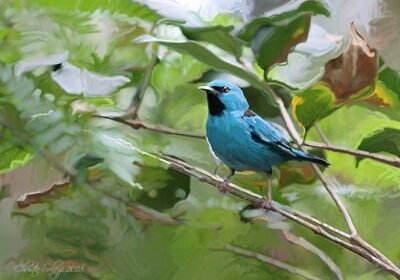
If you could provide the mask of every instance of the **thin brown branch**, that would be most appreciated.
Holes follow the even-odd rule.
[[[154,124],[139,120],[135,119],[136,120],[126,120],[121,118],[117,118],[97,115],[96,117],[99,117],[112,120],[129,126],[134,129],[142,129],[140,128],[146,129],[152,131],[160,132],[166,134],[182,136],[194,138],[205,138],[204,136],[197,133],[183,131],[158,124]]]
[[[341,211],[344,215],[346,222],[347,223],[351,233],[350,235],[340,230],[307,215],[296,212],[291,213],[295,216],[308,221],[317,225],[318,227],[323,228],[329,232],[342,237],[343,238],[348,238],[352,240],[352,242],[360,244],[366,249],[376,256],[378,256],[388,264],[391,266],[396,267],[392,262],[381,253],[369,244],[364,241],[363,243],[356,231],[349,214],[343,203],[341,202],[339,198],[330,186],[325,178],[322,173],[316,165],[312,165],[315,171],[321,179],[322,183],[327,189],[329,194],[333,197],[335,202],[338,206]],[[195,133],[178,130],[166,126],[155,124],[153,124],[138,120],[125,120],[117,118],[113,118],[102,116],[97,116],[119,122],[130,126],[135,129],[143,128],[148,130],[160,132],[168,134],[196,138],[205,138],[202,135]],[[329,145],[321,144],[321,148],[327,147]],[[366,246],[367,243],[370,246]],[[294,124],[292,127],[294,128]]]
[[[58,189],[63,188],[69,185],[71,181],[69,177],[66,177],[54,183],[49,186],[44,190],[26,193],[20,196],[17,200],[17,206],[20,208],[25,208],[33,204],[37,204],[42,202],[41,201],[43,197],[51,195],[51,194]]]
[[[117,196],[112,193],[102,189],[96,187],[94,182],[90,183],[93,190],[97,191],[101,193],[106,196],[118,201],[127,206],[130,214],[136,218],[145,222],[154,221],[159,223],[171,225],[180,223],[179,221],[170,217],[169,215],[162,213],[150,208],[140,204],[131,201],[122,197]],[[17,200],[17,206],[20,208],[24,208],[28,207],[33,204],[38,204],[44,202],[41,200],[45,197],[51,196],[53,194],[58,190],[62,188],[67,187],[71,184],[71,177],[65,176],[64,178],[52,184],[44,190],[26,193],[20,196]]]
[[[301,225],[319,235],[351,251],[367,260],[400,279],[400,271],[397,267],[387,263],[384,259],[374,254],[359,244],[354,244],[350,242],[354,239],[346,240],[334,235],[321,226],[322,222],[318,222],[319,226],[307,219],[301,218],[301,215],[293,214],[289,207],[279,205],[278,203],[274,202],[269,206],[263,204],[263,198],[259,195],[231,183],[226,185],[227,192],[237,197],[249,202],[255,206],[276,212]],[[217,188],[223,181],[223,179],[197,167],[192,166],[187,163],[175,158],[167,156],[161,156],[162,160],[171,168],[192,177],[196,178],[201,181],[209,184]],[[334,228],[331,225],[330,228]]]
[[[262,254],[253,251],[228,244],[223,247],[223,248],[218,250],[229,251],[238,255],[250,258],[254,258],[266,264],[271,265],[303,278],[309,280],[321,280],[321,278],[315,276],[309,272],[300,268],[293,266],[283,262]]]
[[[323,228],[330,234],[347,238],[350,237],[351,242],[359,245],[368,251],[387,265],[388,265],[387,270],[391,269],[400,275],[400,271],[396,265],[371,245],[363,240],[358,234],[348,211],[325,177],[320,170],[318,166],[312,165],[324,186],[335,202],[344,217],[350,231],[351,235],[306,215],[297,213],[289,213],[295,218],[299,218],[302,222],[307,221],[318,226],[315,231],[319,231]],[[120,119],[101,116],[98,116],[119,122],[130,126],[135,129],[143,128],[154,131],[175,135],[197,138],[203,138],[205,137],[196,133],[185,132],[160,125],[151,124],[138,120],[129,121]],[[299,136],[281,99],[275,95],[280,105],[281,110],[285,110],[282,116],[285,121],[287,128],[293,139],[297,139],[300,147],[302,143]],[[324,148],[328,149],[329,145],[325,144],[321,144],[320,148]],[[347,244],[343,244],[341,245],[347,248],[352,248]],[[356,155],[362,157],[362,152]],[[379,155],[374,159],[379,161]]]
[[[326,144],[313,141],[307,141],[304,143],[304,147],[305,146],[313,148],[317,148],[327,150],[334,152],[342,153],[350,155],[361,158],[366,158],[370,159],[390,165],[395,167],[400,168],[400,158],[398,157],[392,157],[379,154],[356,149],[354,149],[338,146],[330,144]]]
[[[289,231],[287,230],[282,230],[283,234],[286,240],[291,243],[303,248],[309,251],[319,257],[328,267],[335,275],[338,280],[344,280],[343,275],[340,269],[334,262],[326,253],[316,246],[305,239],[301,237],[299,237],[293,234]]]
[[[307,141],[302,145],[312,148],[316,148],[341,153],[352,155],[356,157],[363,158],[367,158],[390,165],[396,167],[400,168],[400,158],[387,156],[375,153],[371,153],[366,151],[327,144],[319,142],[313,141]],[[120,118],[111,117],[96,115],[99,117],[109,119],[129,126],[135,129],[146,129],[157,132],[173,135],[195,138],[205,138],[205,136],[198,133],[196,133],[174,129],[170,127],[158,124],[155,124],[144,121],[138,120],[127,120]]]

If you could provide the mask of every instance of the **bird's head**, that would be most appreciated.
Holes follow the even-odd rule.
[[[215,80],[211,82],[206,86],[202,86],[198,88],[202,90],[207,94],[208,106],[210,115],[219,115],[226,111],[228,112],[233,111],[246,111],[249,107],[248,103],[240,87],[228,81],[224,80]]]

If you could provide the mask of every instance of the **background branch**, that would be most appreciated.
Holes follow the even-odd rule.
[[[356,149],[353,149],[337,146],[330,144],[326,144],[313,141],[305,141],[304,146],[332,151],[335,152],[342,153],[354,156],[360,158],[367,158],[380,162],[399,168],[400,168],[400,158],[396,157],[392,157],[379,154]]]
[[[329,268],[335,275],[338,280],[344,280],[343,275],[340,269],[328,255],[319,248],[305,239],[301,237],[299,237],[293,234],[290,231],[286,230],[282,230],[283,234],[286,240],[291,243],[303,248],[311,252],[320,258]]]
[[[301,144],[308,147],[320,149],[327,150],[340,153],[352,155],[356,157],[363,158],[367,158],[386,164],[396,167],[400,168],[400,158],[387,156],[375,153],[371,153],[366,151],[338,146],[333,145],[314,141],[307,141]],[[140,120],[136,119],[132,120],[126,120],[122,118],[111,117],[96,115],[96,117],[104,118],[124,124],[129,126],[134,129],[141,129],[141,128],[157,132],[173,135],[195,138],[205,138],[205,136],[198,133],[188,132],[190,131],[184,131],[159,124],[155,124]]]
[[[217,250],[229,251],[234,253],[245,257],[254,258],[264,263],[277,267],[286,271],[293,274],[300,276],[305,279],[312,280],[320,280],[322,279],[313,275],[309,272],[294,266],[288,264],[270,257],[250,250],[227,244],[222,248]]]

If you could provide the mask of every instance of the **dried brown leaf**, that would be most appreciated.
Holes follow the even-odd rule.
[[[336,97],[338,103],[343,102],[358,97],[373,87],[377,76],[377,54],[376,50],[367,44],[367,43],[357,30],[354,24],[352,24],[350,30],[350,34],[348,43],[343,53],[338,57],[329,61],[325,67],[325,73],[321,80],[329,85]]]

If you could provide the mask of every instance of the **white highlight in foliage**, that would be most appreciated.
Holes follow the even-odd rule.
[[[130,81],[130,79],[122,75],[114,76],[105,76],[91,72],[86,69],[75,66],[67,62],[68,56],[68,52],[64,52],[58,54],[22,60],[15,65],[15,75],[18,77],[25,73],[41,67],[52,67],[56,65],[60,65],[59,68],[51,73],[52,79],[65,91],[70,94],[82,94],[86,96],[105,96],[113,93],[116,89]]]
[[[19,61],[16,65],[15,68],[15,74],[17,77],[25,73],[33,70],[40,67],[46,67],[58,64],[63,63],[68,60],[68,52],[62,52],[64,53],[60,53],[42,57],[38,57]]]
[[[129,78],[120,75],[116,76],[105,76],[101,75],[91,72],[86,69],[82,69],[73,65],[69,63],[63,63],[58,71],[53,71],[51,75],[54,81],[58,83],[60,87],[68,93],[73,94],[81,94],[88,96],[105,96],[110,94],[114,91],[119,87],[129,82],[130,80]]]
[[[216,1],[210,0],[137,0],[140,2],[157,11],[157,12],[165,17],[185,21],[188,26],[201,26],[204,22],[212,20],[218,13],[229,12],[248,11],[250,0],[220,0]]]
[[[270,78],[278,80],[290,85],[301,89],[306,88],[321,78],[324,72],[324,67],[326,63],[340,53],[342,47],[344,42],[344,36],[329,33],[322,27],[319,24],[313,23],[310,28],[308,39],[304,42],[297,45],[293,52],[289,54],[287,63],[275,66],[269,74]]]

